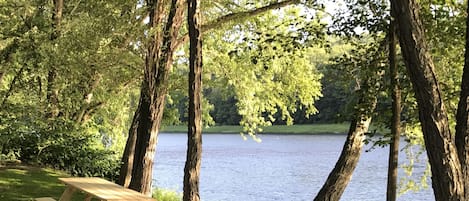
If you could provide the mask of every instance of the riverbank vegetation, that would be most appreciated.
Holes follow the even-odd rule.
[[[266,127],[262,127],[262,132],[259,134],[344,134],[347,132],[349,125],[348,123],[343,123],[339,124],[307,124],[299,125],[301,124],[291,125],[275,125]],[[221,126],[211,126],[204,128],[203,133],[227,133],[238,134],[244,131],[242,126],[226,125]],[[164,126],[160,132],[177,133],[187,133],[187,126]]]
[[[337,163],[345,163],[335,168],[315,200],[340,199],[358,161],[369,125],[377,126],[373,130],[381,130],[384,137],[380,144],[385,146],[402,134],[425,147],[430,159],[436,200],[467,200],[469,196],[469,134],[468,116],[469,76],[469,47],[465,22],[469,23],[466,4],[461,1],[379,1],[348,0],[343,2],[287,0],[235,1],[220,0],[199,2],[193,0],[149,1],[46,1],[2,0],[0,7],[0,161],[16,161],[61,169],[74,176],[95,176],[104,177],[146,194],[151,194],[153,156],[159,131],[188,133],[189,153],[187,173],[195,172],[200,161],[200,133],[243,133],[254,136],[259,133],[293,133],[297,134],[348,133],[346,145]],[[185,184],[193,195],[198,195],[198,174]],[[200,199],[184,196],[186,201]],[[395,157],[389,164],[398,164]]]

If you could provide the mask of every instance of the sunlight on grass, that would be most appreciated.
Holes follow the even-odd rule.
[[[65,185],[59,182],[58,177],[68,177],[69,175],[63,172],[47,168],[29,167],[25,166],[11,167],[0,167],[0,201],[26,201],[33,200],[33,198],[44,197],[52,197],[58,200],[65,189]],[[174,191],[162,189],[155,189],[153,196],[159,200],[157,201],[180,201],[182,198],[182,194]],[[71,201],[80,201],[84,200],[85,196],[82,192],[76,192]]]
[[[0,167],[0,200],[17,201],[31,200],[38,197],[52,197],[58,200],[66,186],[59,182],[58,178],[68,176],[67,174],[57,171],[51,169],[21,166],[17,167]],[[72,201],[84,200],[84,194],[78,194]]]

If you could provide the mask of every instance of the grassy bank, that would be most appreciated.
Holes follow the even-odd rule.
[[[66,186],[59,182],[58,178],[63,177],[69,177],[69,175],[63,172],[47,168],[43,168],[26,166],[20,166],[16,165],[14,166],[0,166],[0,200],[9,201],[31,201],[35,198],[42,197],[53,197],[58,201]],[[162,189],[159,189],[154,192],[154,197],[158,199],[158,201],[178,201],[183,196],[178,193]],[[85,199],[85,195],[79,192],[77,192],[73,197],[72,201],[81,201]]]
[[[276,125],[263,128],[263,134],[326,134],[345,133],[348,131],[349,125],[348,123],[342,123],[340,124],[317,124],[295,125],[288,126],[286,125]],[[205,133],[239,133],[243,131],[243,128],[240,126],[211,126],[213,127],[204,128],[203,131]],[[187,133],[187,126],[166,126],[162,128],[162,132],[181,133]]]

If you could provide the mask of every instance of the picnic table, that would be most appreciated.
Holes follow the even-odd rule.
[[[85,201],[90,201],[93,197],[101,200],[102,201],[157,201],[138,192],[121,186],[101,178],[91,177],[75,177],[73,178],[58,178],[61,182],[67,185],[67,187],[61,196],[60,201],[69,201],[73,195],[77,190],[84,192],[87,196]]]

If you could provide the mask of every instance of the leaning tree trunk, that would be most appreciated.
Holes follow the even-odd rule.
[[[184,170],[183,201],[200,201],[199,186],[199,181],[202,151],[202,131],[201,102],[202,80],[201,74],[202,72],[202,49],[200,15],[199,10],[200,2],[197,0],[188,0],[188,26],[190,41],[190,51],[189,64],[190,68],[189,77],[189,108],[188,112],[189,114],[188,131],[187,156]]]
[[[360,98],[358,105],[360,108],[357,109],[354,119],[352,120],[344,146],[338,160],[334,168],[329,175],[325,183],[313,201],[338,201],[342,195],[351,179],[354,170],[359,160],[361,154],[365,136],[365,134],[368,130],[372,118],[371,115],[375,108],[376,104],[376,97],[374,96],[365,95]]]
[[[463,173],[464,188],[465,198],[469,198],[469,117],[469,104],[468,106],[469,98],[469,16],[466,19],[466,30],[465,61],[462,79],[461,86],[460,98],[457,111],[456,118],[457,122],[456,127],[456,136],[455,134],[456,141],[456,145],[458,150],[458,154],[461,165],[462,175]],[[469,13],[469,4],[467,7],[467,13]]]
[[[389,25],[389,61],[390,73],[391,85],[390,89],[392,98],[392,108],[391,131],[391,139],[388,166],[387,190],[386,194],[387,196],[386,201],[396,201],[397,197],[397,187],[398,165],[399,145],[400,135],[401,93],[399,84],[398,67],[396,60],[396,49],[397,41],[395,35],[396,31],[393,10],[395,9],[393,4],[391,4],[391,14],[392,18]]]
[[[147,195],[151,194],[152,173],[153,163],[157,141],[157,136],[162,118],[168,85],[169,71],[171,67],[173,59],[172,59],[179,30],[182,22],[183,10],[183,0],[172,0],[169,14],[164,13],[165,6],[163,1],[149,0],[147,7],[149,11],[150,20],[149,27],[156,31],[149,42],[145,65],[144,80],[142,84],[139,104],[133,120],[124,152],[120,174],[119,182],[118,183]],[[163,30],[158,32],[158,28],[162,20],[167,15],[167,20]]]
[[[437,201],[457,201],[464,200],[464,191],[460,165],[455,144],[450,131],[446,110],[441,96],[441,92],[434,71],[434,65],[424,38],[424,30],[419,15],[419,9],[416,0],[391,0],[395,4],[396,12],[396,19],[398,23],[400,44],[409,76],[413,86],[418,105],[419,113],[419,117],[421,124],[428,156],[431,167],[432,177],[432,186]]]

